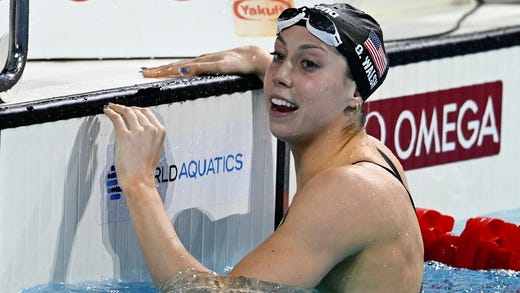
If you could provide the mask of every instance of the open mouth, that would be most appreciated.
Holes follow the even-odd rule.
[[[292,112],[297,110],[298,106],[297,105],[282,99],[276,98],[271,98],[271,107],[273,111],[284,113]]]

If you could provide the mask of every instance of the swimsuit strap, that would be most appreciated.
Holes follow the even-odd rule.
[[[378,151],[383,158],[391,168],[393,171],[394,176],[404,185],[403,181],[397,169],[393,163],[387,155],[378,148],[377,149]]]
[[[362,160],[354,162],[352,165],[363,162],[371,163],[376,165],[384,169],[394,176],[403,186],[405,189],[410,199],[412,206],[415,211],[415,205],[412,197],[409,191],[404,184],[404,183],[400,175],[395,166],[386,154],[384,154],[378,147],[377,149],[378,151],[382,157],[387,163],[390,167],[390,168],[372,161],[366,160]]]
[[[403,186],[407,193],[411,202],[412,206],[415,212],[415,205],[412,197],[410,193],[404,184],[404,183],[395,166],[386,154],[384,154],[378,147],[377,149],[378,151],[382,157],[387,163],[390,167],[390,168],[372,161],[366,160],[362,160],[352,163],[352,165],[363,162],[371,163],[376,165],[384,169],[394,176]],[[282,225],[289,211],[290,206],[284,214],[278,226],[279,227]]]

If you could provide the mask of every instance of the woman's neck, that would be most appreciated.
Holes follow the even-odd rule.
[[[349,132],[336,135],[327,135],[311,141],[307,141],[303,143],[288,143],[293,155],[295,166],[297,185],[297,190],[299,190],[312,178],[320,172],[331,167],[352,163],[356,150],[359,150],[358,145],[367,140],[367,136],[364,128]]]

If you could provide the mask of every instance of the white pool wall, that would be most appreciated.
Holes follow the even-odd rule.
[[[4,292],[12,292],[52,281],[71,283],[90,280],[110,279],[134,281],[151,281],[130,223],[124,197],[111,199],[112,192],[107,191],[107,176],[113,163],[113,128],[105,115],[92,116],[0,130],[0,260],[0,286]],[[159,166],[163,172],[159,177],[158,188],[170,216],[187,248],[206,265],[223,274],[274,230],[274,185],[273,140],[268,131],[264,104],[258,91],[248,92],[151,107],[168,129],[164,151]],[[209,167],[196,169],[196,162],[205,162]]]

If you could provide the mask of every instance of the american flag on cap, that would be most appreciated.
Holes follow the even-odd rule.
[[[365,40],[364,45],[369,52],[375,64],[376,69],[379,77],[381,77],[387,67],[387,61],[386,56],[383,50],[383,47],[380,40],[376,34],[372,31],[370,31],[368,38]]]

